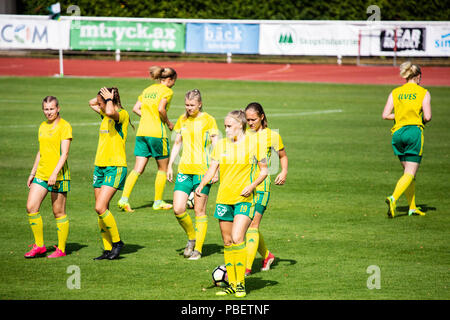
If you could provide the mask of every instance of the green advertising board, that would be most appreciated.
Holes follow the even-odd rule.
[[[70,46],[72,50],[113,50],[117,49],[129,51],[147,51],[170,52],[184,52],[185,46],[185,25],[180,23],[146,22],[124,21],[109,21],[79,20],[77,21],[72,21],[70,33]]]

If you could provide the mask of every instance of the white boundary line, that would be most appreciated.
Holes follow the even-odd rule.
[[[324,110],[304,112],[294,113],[278,113],[268,114],[268,118],[275,117],[291,117],[300,116],[298,117],[304,116],[321,114],[340,113],[344,111],[341,109],[335,109],[331,110]],[[40,126],[37,124],[25,124],[21,125],[0,125],[0,129],[4,129],[27,128],[34,128]],[[73,127],[92,126],[96,126],[100,125],[100,122],[83,122],[81,123],[71,123],[72,128]],[[133,124],[138,124],[140,121],[132,121]],[[215,119],[223,119],[226,117],[215,117]],[[171,121],[175,121],[178,119],[171,119]]]

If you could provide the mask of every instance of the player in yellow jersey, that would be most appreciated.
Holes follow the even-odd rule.
[[[67,192],[70,191],[70,173],[67,161],[72,137],[72,126],[60,116],[60,107],[57,98],[53,96],[48,96],[43,99],[42,108],[44,115],[48,119],[40,124],[39,131],[39,149],[36,156],[34,164],[27,182],[29,189],[27,204],[27,210],[29,222],[35,241],[30,251],[25,254],[26,259],[44,255],[47,250],[44,244],[43,233],[43,222],[39,211],[42,203],[48,192],[51,192],[51,197],[53,213],[56,220],[58,239],[58,246],[55,246],[55,251],[47,258],[54,258],[66,256],[65,248],[69,230],[69,221],[66,212],[66,206]]]
[[[89,104],[92,110],[100,114],[102,121],[100,125],[99,138],[95,161],[95,167],[93,177],[93,183],[95,198],[95,210],[98,215],[98,223],[104,248],[102,255],[93,259],[97,260],[108,259],[110,260],[117,259],[124,244],[120,237],[115,219],[109,209],[109,203],[117,190],[122,190],[126,179],[127,168],[125,146],[127,135],[128,125],[130,121],[128,112],[122,107],[120,99],[119,90],[114,87],[112,88],[101,88],[96,97],[90,100]]]
[[[432,116],[431,105],[431,96],[428,91],[419,85],[421,81],[422,75],[420,67],[408,61],[400,65],[400,75],[407,81],[404,85],[393,90],[389,96],[382,114],[382,118],[386,120],[394,120],[394,125],[391,130],[392,134],[392,145],[394,152],[398,157],[404,170],[402,177],[398,180],[393,193],[385,199],[388,206],[388,217],[392,218],[395,216],[396,204],[400,196],[404,193],[407,199],[409,206],[409,215],[417,214],[422,216],[426,214],[416,207],[415,196],[415,180],[416,174],[422,159],[424,139],[423,134],[424,125],[431,120]]]
[[[206,207],[211,185],[207,184],[202,190],[200,195],[194,195],[195,228],[189,215],[186,210],[187,200],[191,192],[197,187],[208,168],[210,161],[210,149],[214,146],[217,141],[218,135],[218,130],[216,122],[214,118],[203,110],[201,94],[197,88],[186,93],[185,98],[185,113],[178,118],[174,128],[176,135],[169,162],[167,174],[168,181],[173,182],[173,164],[177,158],[182,147],[182,155],[178,167],[178,172],[175,183],[173,200],[174,212],[178,222],[188,236],[188,241],[184,251],[184,257],[190,260],[197,260],[201,258],[203,244],[205,239],[207,228],[207,222]],[[213,183],[217,181],[217,175],[211,182]]]
[[[253,102],[248,105],[245,110],[247,122],[249,127],[248,134],[252,134],[257,141],[259,148],[265,149],[269,167],[273,149],[277,154],[281,165],[281,172],[277,176],[274,181],[276,185],[283,185],[286,180],[288,169],[288,159],[284,145],[280,135],[276,132],[268,128],[268,121],[263,108],[259,103]],[[247,247],[248,253],[247,260],[246,275],[250,275],[257,250],[264,259],[261,270],[265,271],[269,270],[271,265],[276,258],[267,248],[263,237],[259,227],[264,213],[268,204],[270,196],[270,187],[271,183],[270,176],[267,177],[256,189],[257,196],[256,205],[255,216],[247,232]]]
[[[246,296],[245,285],[245,273],[247,253],[245,237],[248,228],[254,216],[256,196],[255,189],[266,178],[268,173],[266,156],[263,152],[259,152],[257,145],[250,135],[246,134],[246,120],[244,111],[237,110],[229,113],[225,119],[226,138],[218,141],[211,155],[211,163],[209,168],[195,192],[199,196],[204,188],[211,180],[219,169],[220,175],[220,183],[217,196],[214,216],[218,219],[224,244],[224,259],[227,271],[229,286],[222,291],[218,292],[217,295],[235,294],[236,298]],[[256,174],[258,166],[260,170],[259,175]]]
[[[172,130],[174,125],[169,119],[167,114],[173,95],[172,87],[174,86],[177,79],[177,73],[173,68],[154,66],[150,68],[150,78],[159,82],[147,87],[138,98],[133,110],[137,115],[141,117],[137,133],[134,153],[136,157],[135,166],[127,178],[122,196],[118,203],[119,208],[128,212],[133,212],[129,203],[129,197],[139,177],[143,172],[147,164],[150,157],[155,158],[157,166],[157,172],[155,180],[153,210],[167,210],[172,208],[172,204],[167,203],[162,199],[166,181],[170,150],[167,129]]]

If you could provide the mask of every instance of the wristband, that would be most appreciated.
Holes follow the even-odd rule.
[[[110,98],[106,99],[105,100],[106,104],[108,101],[112,101],[112,99]]]

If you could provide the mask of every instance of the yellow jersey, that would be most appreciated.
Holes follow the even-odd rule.
[[[257,177],[256,173],[258,165],[257,163],[266,157],[263,153],[258,154],[258,148],[255,140],[250,135],[246,134],[242,140],[234,143],[230,142],[228,138],[221,139],[214,148],[211,157],[212,160],[219,161],[220,183],[217,195],[216,203],[233,205],[242,202],[249,202],[253,203],[255,191],[248,197],[244,197],[240,195],[244,188],[251,184]]]
[[[263,130],[256,132],[252,130],[248,129],[247,133],[257,140],[256,142],[261,151],[265,153],[268,162],[269,172],[270,170],[271,162],[272,150],[276,151],[277,153],[284,148],[284,145],[281,136],[276,132],[268,128],[263,129]],[[270,189],[271,180],[269,174],[262,183],[257,186],[256,191],[268,192]],[[259,167],[257,167],[257,171],[256,176],[260,175],[259,174]]]
[[[54,123],[49,124],[45,121],[41,123],[38,134],[40,158],[36,174],[36,178],[47,181],[53,172],[61,156],[61,141],[65,140],[72,139],[72,127],[68,122],[61,118],[55,126]],[[67,160],[59,172],[56,180],[59,181],[66,180],[70,180],[70,172]]]
[[[394,112],[395,116],[394,125],[390,131],[393,133],[400,128],[407,125],[416,125],[423,128],[424,126],[422,116],[422,103],[427,91],[427,90],[414,83],[407,83],[402,86],[395,89],[392,92],[394,107]]]
[[[186,117],[184,114],[179,117],[174,127],[174,131],[182,135],[182,154],[177,171],[184,174],[191,174],[204,175],[210,165],[211,145],[211,136],[219,134],[216,122],[214,118],[206,112],[203,112],[196,117]]]
[[[117,121],[107,116],[101,111],[100,113],[102,120],[100,127],[98,145],[95,160],[95,165],[100,167],[111,166],[127,167],[126,158],[125,144],[127,136],[127,132],[129,121],[129,115],[126,110],[122,108],[118,110],[119,116],[119,120]]]
[[[173,90],[162,84],[153,84],[145,89],[137,99],[142,103],[141,108],[141,117],[136,136],[143,136],[161,138],[167,138],[167,132],[166,125],[161,121],[158,109],[159,103],[163,98],[167,99],[166,109],[168,112],[173,95]]]

